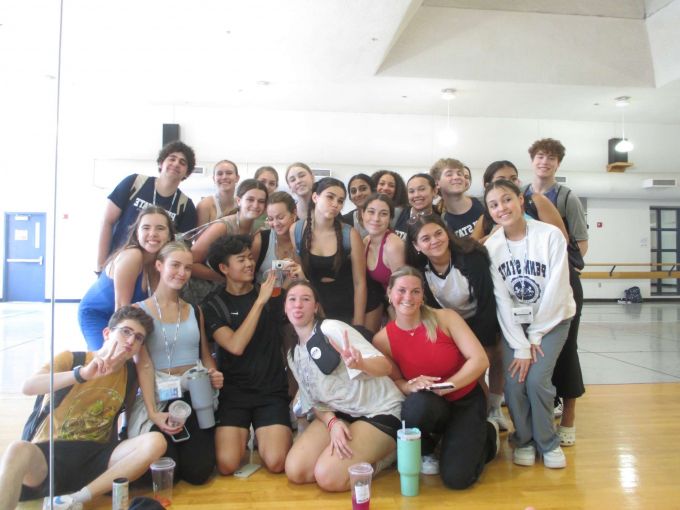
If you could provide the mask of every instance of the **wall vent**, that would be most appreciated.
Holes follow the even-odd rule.
[[[315,177],[321,178],[326,177],[330,177],[331,175],[331,170],[327,169],[312,169],[312,172]]]
[[[556,176],[555,178],[558,183],[562,184],[566,184],[567,180],[567,177],[565,176]]]
[[[646,189],[660,188],[677,187],[677,179],[645,179],[643,182],[642,187]]]

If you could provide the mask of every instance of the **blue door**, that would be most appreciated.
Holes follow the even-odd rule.
[[[45,301],[45,262],[46,218],[45,213],[5,213],[6,248],[5,253],[4,297],[6,301]]]

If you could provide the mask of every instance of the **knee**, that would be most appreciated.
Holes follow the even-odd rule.
[[[221,475],[230,475],[234,473],[240,466],[240,459],[234,456],[230,455],[218,455],[216,464],[218,470]]]
[[[288,479],[291,483],[298,484],[304,484],[313,482],[314,480],[313,472],[310,473],[305,463],[299,461],[296,455],[288,455],[285,461],[285,472]]]
[[[440,476],[445,486],[450,489],[457,490],[464,490],[474,484],[478,477],[474,472],[474,469],[461,466],[453,466],[444,464],[440,466]]]
[[[263,452],[259,452],[262,460],[265,466],[270,472],[275,473],[280,473],[284,471],[286,466],[286,456],[285,452],[267,452],[263,454]]]
[[[427,398],[426,392],[416,392],[408,396],[404,401],[402,405],[402,418],[408,426],[418,425],[427,411],[428,407],[426,402]]]
[[[18,440],[12,442],[7,449],[3,457],[3,463],[14,466],[28,466],[33,451],[36,447],[32,443],[22,440]]]
[[[319,487],[323,490],[329,492],[341,492],[349,490],[349,474],[345,471],[338,470],[336,466],[326,462],[318,462],[314,470],[314,477]]]
[[[167,451],[167,441],[161,432],[148,432],[148,437],[141,448],[144,454],[149,458],[156,459],[162,456]]]

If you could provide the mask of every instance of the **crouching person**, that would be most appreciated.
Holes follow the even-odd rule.
[[[118,440],[117,419],[136,392],[135,368],[130,360],[138,353],[147,335],[153,331],[153,321],[143,310],[125,305],[114,313],[103,332],[104,344],[98,351],[84,353],[62,352],[54,358],[54,385],[55,399],[54,420],[54,494],[59,495],[69,494],[73,502],[73,508],[79,508],[88,501],[111,490],[113,479],[125,477],[131,481],[139,478],[166,450],[166,441],[160,433],[153,432],[123,441]],[[0,465],[0,509],[14,509],[18,501],[43,497],[49,494],[49,413],[41,420],[29,421],[23,435],[27,440],[15,441],[8,448]],[[24,383],[23,390],[26,395],[43,395],[49,392],[50,373],[48,364]],[[42,405],[48,406],[48,394]],[[83,358],[82,364],[74,361]]]

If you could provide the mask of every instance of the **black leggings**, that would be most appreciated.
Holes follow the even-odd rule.
[[[452,489],[464,489],[475,483],[481,474],[486,463],[496,457],[496,433],[494,427],[486,419],[486,400],[481,387],[477,384],[471,392],[459,400],[449,401],[431,392],[423,391],[410,394],[402,404],[402,417],[408,427],[418,427],[422,434],[422,455],[431,454],[436,446],[432,434],[441,434],[440,476],[445,485]]]
[[[208,481],[214,470],[216,464],[214,438],[215,428],[201,429],[198,424],[196,414],[193,410],[185,423],[185,426],[191,437],[186,441],[175,443],[169,435],[163,433],[167,443],[167,448],[165,456],[172,458],[176,464],[174,482],[178,482],[180,479],[194,485],[201,485]],[[191,404],[190,396],[186,392],[182,400]],[[154,424],[151,430],[159,430]]]

